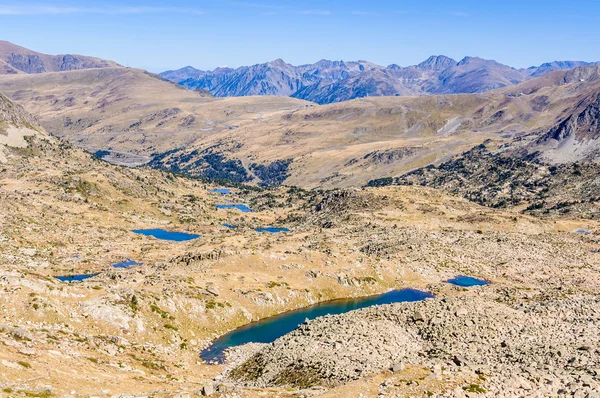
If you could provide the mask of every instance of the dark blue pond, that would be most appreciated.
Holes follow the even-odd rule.
[[[578,229],[573,232],[578,233],[580,233],[586,235],[590,235],[591,233],[592,232],[586,229]]]
[[[79,282],[96,276],[99,274],[95,273],[97,274],[92,274],[84,275],[84,274],[68,276],[60,276],[54,277],[62,282],[66,282],[70,283],[75,282]]]
[[[206,362],[224,362],[224,351],[229,348],[253,342],[262,343],[270,343],[282,336],[294,330],[307,319],[312,319],[330,314],[341,314],[354,310],[371,306],[401,302],[410,302],[423,300],[434,295],[414,289],[404,289],[389,292],[385,294],[355,299],[348,299],[331,301],[285,313],[243,326],[219,338],[209,347],[200,353],[200,358]]]
[[[127,259],[129,260],[125,260],[118,263],[113,264],[113,267],[116,268],[123,269],[127,269],[136,266],[142,266],[142,263],[134,261],[135,260]]]
[[[228,189],[224,188],[217,188],[219,189],[214,189],[209,192],[213,193],[217,193],[223,195],[230,195],[231,193],[232,192]]]
[[[141,234],[147,236],[151,236],[161,240],[175,241],[178,242],[187,241],[199,238],[200,235],[184,233],[182,232],[172,232],[160,229],[149,229],[147,230],[133,230],[133,232],[137,234]]]
[[[285,228],[263,227],[265,228],[259,228],[255,230],[260,233],[263,232],[275,233],[286,232],[291,232],[289,229]]]
[[[225,227],[231,229],[237,229],[238,227],[234,225],[228,224],[221,224]]]
[[[473,277],[465,276],[458,276],[456,277],[448,280],[447,282],[454,285],[463,287],[482,286],[490,284],[491,282],[485,280],[479,279]]]
[[[218,209],[237,209],[243,212],[254,212],[249,207],[243,204],[217,204],[216,207]]]

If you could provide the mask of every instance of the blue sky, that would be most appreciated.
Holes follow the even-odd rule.
[[[111,59],[123,64],[157,72],[189,65],[202,69],[260,63],[279,58],[294,64],[311,63],[320,59],[367,60],[384,65],[395,63],[404,66],[420,62],[432,54],[443,54],[459,59],[466,55],[488,58],[517,67],[525,67],[553,60],[600,61],[600,2],[589,0],[504,1],[468,0],[455,1],[353,0],[299,0],[293,1],[253,0],[155,1],[123,0],[60,2],[54,1],[0,0],[0,38],[45,53],[77,53]]]

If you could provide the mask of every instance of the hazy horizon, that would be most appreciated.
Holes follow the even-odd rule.
[[[600,13],[600,4],[589,1],[570,1],[568,11],[560,1],[530,1],[526,4],[512,0],[497,4],[485,4],[470,0],[463,0],[451,3],[435,1],[427,5],[384,0],[366,3],[354,0],[343,2],[306,0],[301,5],[290,1],[174,1],[167,4],[156,1],[81,1],[77,2],[27,1],[0,2],[0,38],[48,54],[75,53],[110,59],[122,64],[157,72],[189,66],[201,69],[213,69],[217,67],[236,67],[266,62],[280,58],[293,65],[313,63],[321,59],[352,61],[365,60],[385,66],[393,63],[403,66],[417,64],[432,55],[445,55],[459,60],[466,56],[476,56],[519,68],[524,68],[558,60],[581,61],[600,61],[596,48],[600,33],[596,28]]]

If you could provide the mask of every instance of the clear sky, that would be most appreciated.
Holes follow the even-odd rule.
[[[264,62],[279,58],[294,64],[312,63],[320,59],[367,60],[384,65],[394,63],[405,66],[418,63],[433,54],[443,54],[459,59],[466,55],[488,58],[517,67],[525,67],[555,60],[600,61],[600,0],[498,0],[461,0],[457,1],[395,0],[198,0],[157,1],[153,0],[58,1],[0,0],[0,38],[43,53],[77,53],[111,59],[123,64],[156,72],[191,65],[200,69],[212,69],[218,66],[234,67]]]

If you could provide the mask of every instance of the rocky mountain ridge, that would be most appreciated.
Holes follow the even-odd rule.
[[[121,67],[115,62],[93,57],[73,54],[49,55],[36,52],[16,45],[6,41],[0,41],[0,74],[18,74],[23,73],[30,74],[34,74],[96,68]]]
[[[470,93],[476,93],[516,84],[532,78],[541,76],[552,71],[570,69],[582,66],[590,66],[598,63],[575,61],[557,61],[523,69],[516,69],[497,62],[476,57],[466,57],[459,61],[441,55],[431,57],[417,65],[403,67],[393,64],[386,67],[363,61],[352,62],[321,60],[314,64],[295,66],[287,63],[280,59],[267,63],[237,68],[218,68],[212,71],[201,71],[190,66],[177,70],[160,73],[163,77],[191,89],[204,89],[219,97],[258,95],[268,95],[289,96],[322,104],[345,101],[370,96],[393,96]]]

